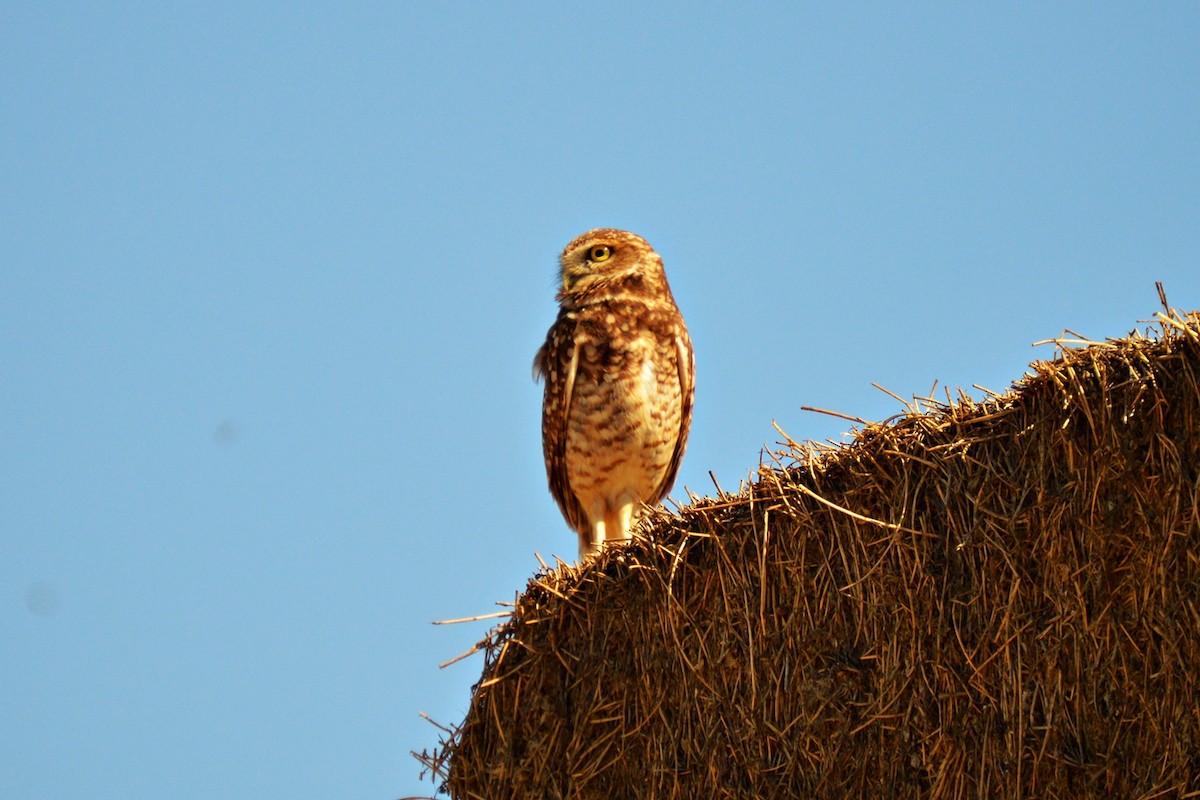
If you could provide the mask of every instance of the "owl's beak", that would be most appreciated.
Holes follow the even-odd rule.
[[[564,269],[562,273],[562,288],[564,292],[569,292],[576,288],[580,281],[586,277],[586,273],[582,273],[577,271],[572,271]]]

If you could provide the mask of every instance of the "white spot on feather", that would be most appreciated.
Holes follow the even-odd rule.
[[[643,399],[645,403],[650,403],[656,395],[658,390],[655,366],[651,359],[646,359],[643,364],[640,379],[640,386]]]

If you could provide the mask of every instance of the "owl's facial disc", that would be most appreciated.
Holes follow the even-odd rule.
[[[617,252],[616,246],[600,242],[593,242],[563,255],[562,263],[562,280],[564,292],[571,292],[583,289],[596,280],[611,273],[610,267],[615,266],[614,258]]]

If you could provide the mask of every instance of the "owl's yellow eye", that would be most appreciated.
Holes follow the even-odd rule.
[[[601,262],[609,259],[612,255],[612,247],[605,245],[597,245],[589,249],[588,254],[589,260],[595,262]]]

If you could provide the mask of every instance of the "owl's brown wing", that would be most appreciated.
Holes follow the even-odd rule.
[[[566,462],[567,427],[578,365],[580,347],[570,326],[555,324],[534,360],[534,376],[545,380],[542,425],[543,451],[550,492],[570,526],[582,536],[589,535],[589,521],[569,483]]]
[[[691,343],[686,331],[681,331],[675,338],[676,349],[675,356],[677,373],[679,378],[681,407],[680,426],[674,450],[662,481],[656,492],[655,499],[660,500],[668,494],[676,479],[686,447],[693,412],[694,392],[694,354]]]

